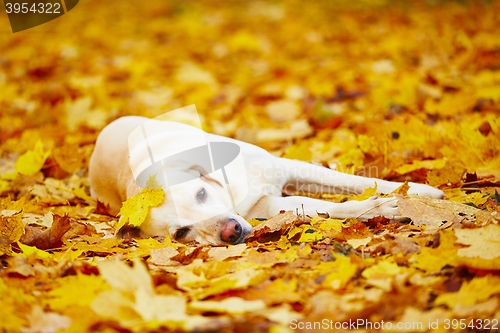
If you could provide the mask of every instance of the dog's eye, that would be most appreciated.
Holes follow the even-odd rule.
[[[187,235],[190,230],[189,228],[179,228],[175,233],[174,237],[177,241],[181,240]]]
[[[199,202],[204,202],[206,198],[206,192],[205,188],[203,188],[197,193],[196,198]]]

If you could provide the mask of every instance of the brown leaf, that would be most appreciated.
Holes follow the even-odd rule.
[[[276,241],[284,234],[286,230],[298,220],[298,217],[291,211],[286,212],[278,214],[267,220],[261,224],[255,227],[252,233],[248,236],[246,241],[252,241],[256,240],[260,242]]]
[[[208,258],[208,256],[207,251],[203,251],[207,249],[207,247],[203,246],[199,246],[197,247],[183,247],[179,249],[179,254],[176,255],[170,258],[170,259],[178,262],[184,265],[190,264],[192,262],[196,259],[204,259]]]
[[[52,226],[44,230],[39,225],[29,225],[25,227],[25,234],[21,237],[20,241],[27,245],[34,246],[41,250],[51,249],[59,247],[63,244],[64,240],[72,238],[79,235],[90,235],[96,232],[94,227],[90,225],[76,221],[68,216],[60,216],[54,213],[53,218],[53,222]]]
[[[423,224],[427,226],[425,232],[428,233],[433,233],[439,230],[450,226],[453,224],[460,224],[466,222],[471,222],[477,225],[485,225],[495,221],[490,213],[470,206],[459,203],[438,199],[434,199],[420,196],[411,195],[407,197],[396,195],[398,199],[398,206],[402,216],[410,218],[417,225]]]
[[[105,204],[98,200],[97,200],[95,213],[98,214],[111,216],[115,217],[116,215],[115,213],[114,215],[109,205]]]
[[[235,257],[241,257],[247,246],[246,244],[237,244],[239,245],[235,245],[227,247],[213,247],[209,249],[208,254],[210,258],[217,260],[222,261],[228,258]]]
[[[420,251],[420,246],[414,242],[410,240],[405,238],[395,237],[395,238],[386,240],[380,243],[371,246],[367,249],[369,252],[386,254],[389,253],[395,256],[399,254],[406,255],[416,253]]]
[[[170,259],[173,257],[179,254],[179,253],[175,248],[171,247],[164,247],[166,248],[155,249],[151,251],[151,262],[156,265],[171,265],[178,264],[178,263]]]
[[[10,261],[9,259],[9,263],[8,274],[11,276],[17,274],[18,274],[24,277],[33,276],[35,275],[35,270],[31,264],[27,260],[26,256],[13,256]]]
[[[40,332],[54,332],[67,329],[71,325],[72,321],[69,317],[60,315],[54,312],[44,312],[42,308],[38,306],[34,306],[32,310],[27,316],[29,326],[22,331],[29,333]]]
[[[354,224],[349,227],[342,229],[342,233],[347,240],[354,239],[359,239],[368,237],[372,236],[372,234],[368,227],[363,223],[361,222],[355,222]]]

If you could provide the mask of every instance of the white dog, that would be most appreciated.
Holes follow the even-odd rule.
[[[180,242],[196,241],[201,244],[235,244],[243,242],[252,229],[245,219],[270,217],[285,209],[313,216],[323,212],[334,218],[355,218],[366,219],[381,215],[391,219],[401,218],[395,198],[373,197],[367,200],[336,203],[300,196],[282,196],[295,191],[356,194],[363,192],[364,188],[376,186],[379,193],[390,193],[402,184],[393,182],[341,173],[327,168],[299,161],[275,157],[263,149],[250,144],[204,132],[197,128],[180,123],[130,116],[121,118],[109,124],[100,134],[90,161],[89,172],[92,195],[109,206],[116,213],[126,199],[140,192],[148,176],[155,175],[165,192],[164,202],[160,206],[152,208],[147,219],[140,227],[142,235],[163,237],[167,235]],[[409,193],[438,198],[445,196],[442,191],[426,185],[410,183]],[[154,128],[154,134],[132,146],[130,138],[141,130]],[[206,138],[206,144],[200,146],[195,138]],[[153,158],[158,150],[162,158]]]

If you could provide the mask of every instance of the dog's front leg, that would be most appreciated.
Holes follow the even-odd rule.
[[[356,218],[365,219],[372,218],[376,216],[383,216],[392,219],[396,219],[401,217],[400,213],[397,206],[397,199],[392,197],[384,198],[372,197],[363,201],[350,201],[342,203],[335,203],[306,197],[298,196],[281,197],[275,196],[269,196],[265,198],[268,209],[268,216],[272,216],[277,214],[283,210],[291,210],[299,215],[304,214],[310,216],[315,216],[321,213],[327,213],[330,217],[342,219],[345,218]]]
[[[290,194],[296,191],[300,191],[315,194],[323,193],[336,194],[358,194],[363,192],[365,188],[377,186],[377,193],[390,193],[403,184],[399,182],[391,182],[375,178],[371,178],[348,174],[329,169],[324,167],[294,160],[280,159],[280,161],[286,169],[287,179],[284,189],[285,193]],[[414,183],[409,183],[410,187],[408,193],[421,195],[436,198],[444,198],[444,193],[440,190],[427,185]]]

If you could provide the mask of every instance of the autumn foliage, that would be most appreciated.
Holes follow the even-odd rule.
[[[357,329],[379,331],[365,323],[385,323],[384,331],[476,331],[500,326],[500,193],[500,3],[496,1],[232,1],[111,1],[85,0],[61,18],[30,30],[12,34],[6,18],[0,20],[0,332],[166,332],[171,331],[278,332],[335,330],[336,324],[365,320]],[[109,214],[107,207],[90,196],[87,174],[88,161],[99,131],[110,121],[124,115],[152,116],[195,103],[206,130],[260,145],[279,156],[308,161],[351,173],[399,181],[410,180],[440,187],[446,194],[446,201],[408,196],[403,186],[393,195],[407,221],[393,222],[381,217],[366,221],[303,216],[300,212],[284,212],[266,221],[251,220],[256,230],[245,244],[215,247],[115,236],[118,218]],[[358,196],[322,196],[326,201],[361,200],[374,194],[373,188]],[[414,327],[396,330],[397,323],[423,323]],[[313,321],[332,325],[312,328]]]

